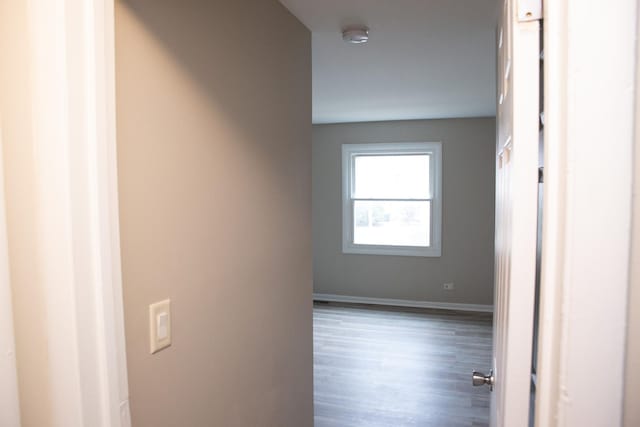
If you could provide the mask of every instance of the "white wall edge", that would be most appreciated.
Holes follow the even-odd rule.
[[[100,242],[100,257],[96,261],[101,264],[102,279],[104,284],[102,293],[103,339],[107,347],[102,350],[113,349],[106,352],[103,384],[107,384],[103,405],[109,413],[104,422],[114,426],[118,423],[119,427],[131,427],[131,421],[128,384],[121,263],[117,168],[115,80],[115,0],[93,0],[93,17],[95,25],[94,53],[96,84],[97,147],[94,153],[97,163],[94,177],[97,182],[96,192],[98,196],[94,202],[96,218],[95,230]]]
[[[437,309],[461,311],[482,312],[493,313],[493,305],[470,304],[422,301],[398,299],[378,298],[330,294],[314,293],[313,296],[314,301],[362,304],[390,306]]]

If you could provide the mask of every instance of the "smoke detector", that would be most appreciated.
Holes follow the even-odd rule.
[[[352,44],[360,44],[368,42],[369,38],[369,29],[366,27],[350,27],[352,28],[347,28],[343,30],[342,35],[345,42]]]

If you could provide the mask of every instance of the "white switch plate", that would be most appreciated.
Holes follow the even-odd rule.
[[[171,345],[171,314],[170,299],[169,299],[149,305],[149,309],[150,353],[153,354]]]

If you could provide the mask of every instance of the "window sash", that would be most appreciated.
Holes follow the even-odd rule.
[[[378,248],[383,249],[387,248],[410,249],[431,249],[434,245],[434,229],[435,225],[434,218],[434,206],[435,204],[433,199],[370,199],[354,198],[351,199],[350,220],[351,227],[350,228],[349,239],[350,245],[355,247],[372,248]],[[409,202],[429,202],[429,235],[429,245],[422,246],[412,245],[400,245],[355,243],[356,215],[355,213],[357,201],[377,201],[400,202],[406,201]]]
[[[360,152],[353,152],[350,154],[348,175],[349,183],[349,199],[354,200],[403,200],[410,201],[431,200],[435,199],[436,159],[436,155],[435,150],[421,149],[422,150],[399,151],[390,151],[370,152],[366,151]],[[429,197],[425,198],[360,198],[356,197],[356,181],[355,172],[356,168],[355,163],[356,157],[371,156],[407,156],[412,155],[421,156],[425,155],[429,156],[429,184],[428,189],[429,193]]]

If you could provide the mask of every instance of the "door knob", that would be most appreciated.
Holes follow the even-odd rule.
[[[492,392],[493,388],[495,379],[493,374],[493,370],[490,370],[489,374],[487,375],[477,371],[473,371],[472,376],[472,382],[473,386],[489,385]]]

